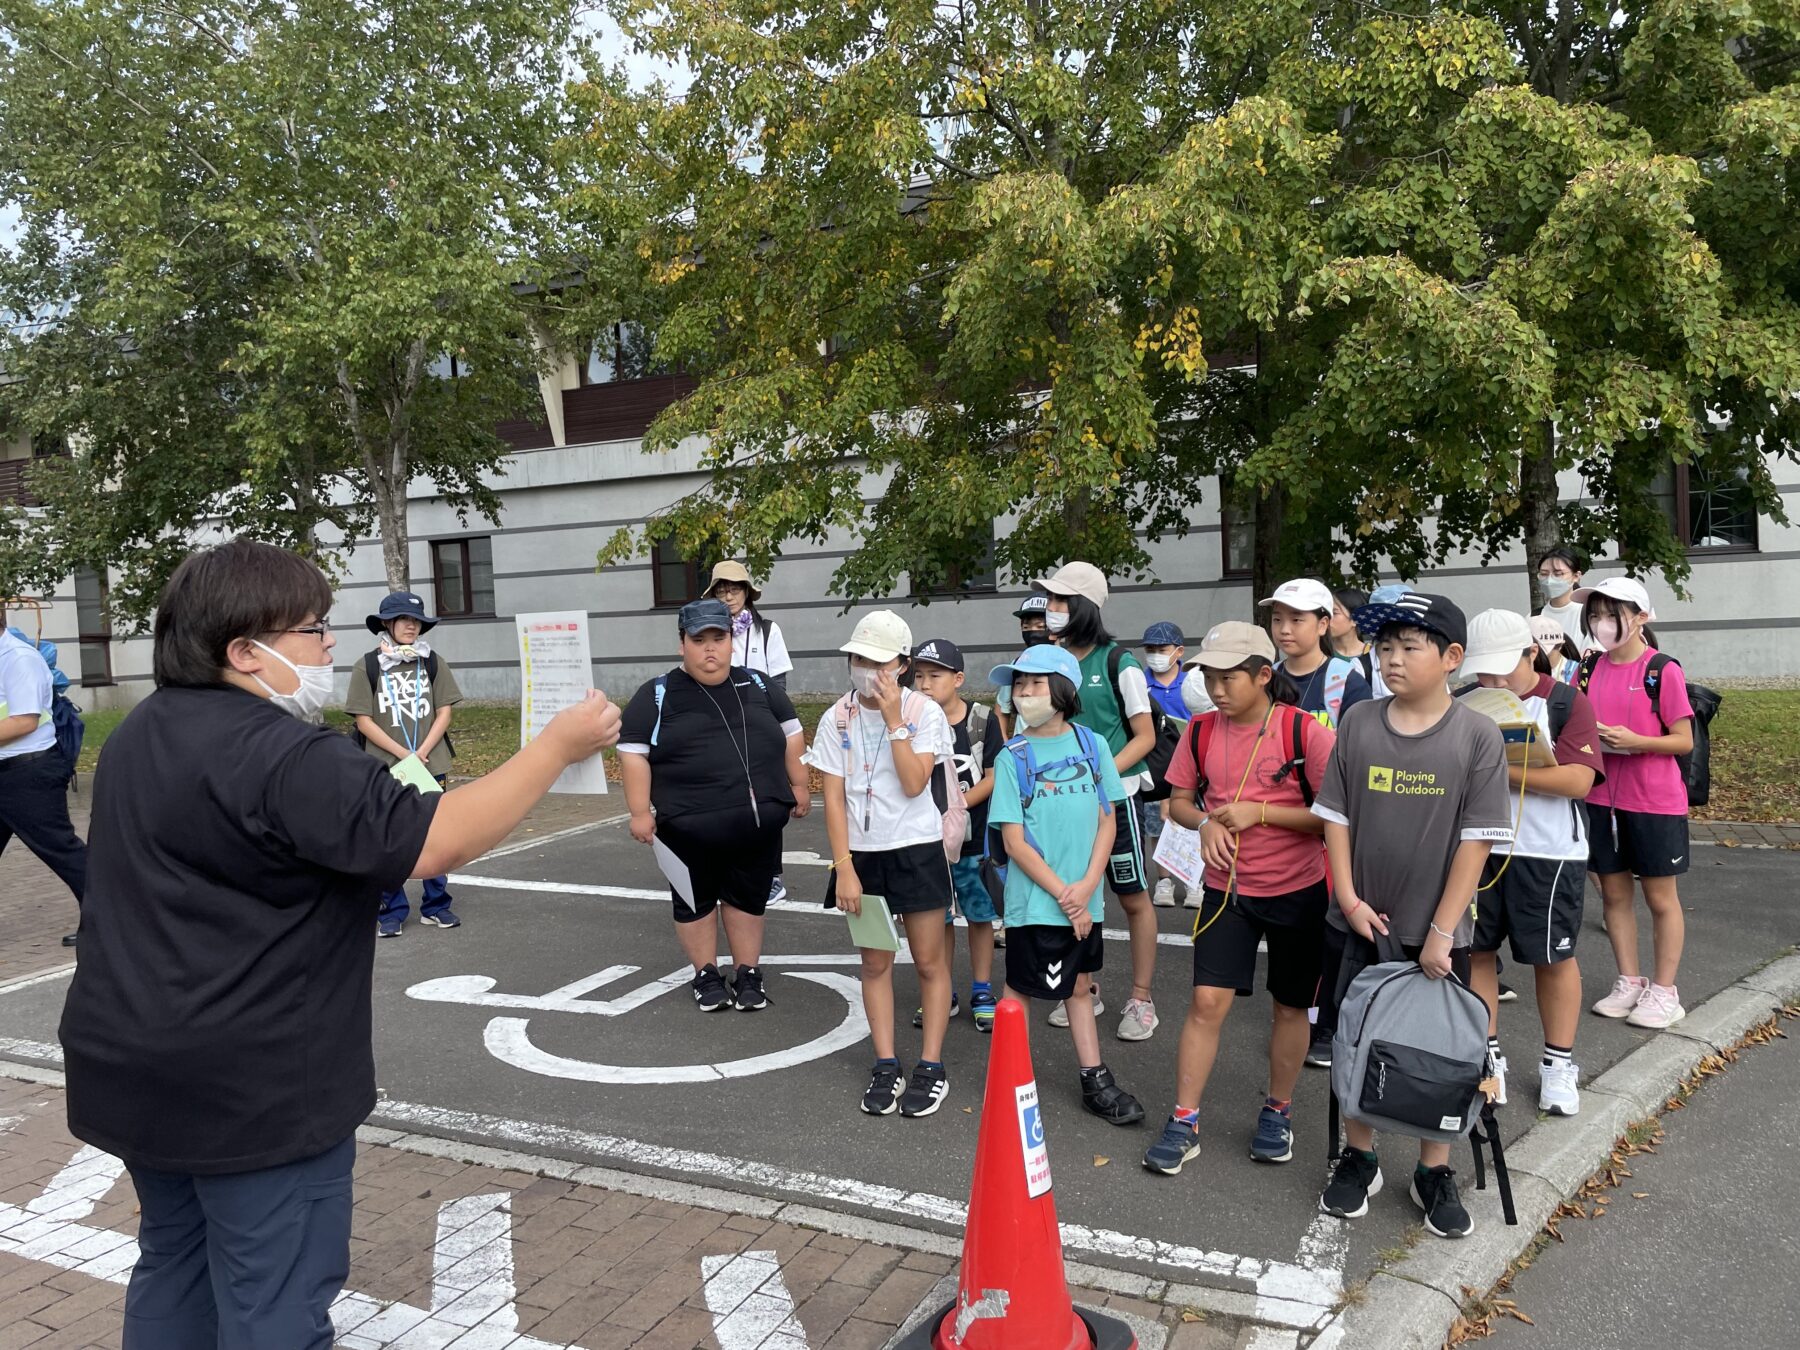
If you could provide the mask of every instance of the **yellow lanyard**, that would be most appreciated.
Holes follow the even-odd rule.
[[[1274,711],[1275,705],[1272,700],[1253,743],[1235,793],[1231,800],[1233,805],[1241,800]],[[1200,913],[1196,912],[1195,925],[1192,936],[1195,940],[1220,917],[1228,906],[1234,889],[1239,842],[1234,834],[1232,841],[1232,863],[1220,907],[1204,926],[1200,924]],[[1200,773],[1204,776],[1205,766],[1200,765]],[[1223,725],[1230,726],[1227,720]]]

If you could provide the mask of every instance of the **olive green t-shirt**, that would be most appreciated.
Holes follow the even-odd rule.
[[[377,671],[378,687],[371,689],[366,658],[357,660],[351,669],[345,710],[352,715],[369,715],[390,738],[402,745],[417,747],[429,732],[437,710],[462,702],[462,696],[449,663],[438,655],[436,679],[428,678],[426,661],[420,660]],[[427,769],[436,776],[448,774],[454,758],[446,737],[435,745],[426,760]],[[370,741],[364,745],[368,753],[391,766],[396,758]]]

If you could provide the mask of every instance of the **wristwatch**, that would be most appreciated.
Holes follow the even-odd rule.
[[[887,730],[887,739],[892,742],[901,742],[908,741],[912,738],[913,730],[910,725],[903,725]]]

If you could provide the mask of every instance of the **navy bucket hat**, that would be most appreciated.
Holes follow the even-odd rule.
[[[367,617],[366,625],[371,633],[379,634],[385,631],[391,621],[404,617],[413,618],[421,623],[421,632],[428,631],[437,625],[437,620],[427,616],[422,599],[415,593],[402,591],[390,593],[382,601],[376,614]]]

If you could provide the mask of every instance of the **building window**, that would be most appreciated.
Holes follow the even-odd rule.
[[[100,686],[114,684],[110,656],[112,634],[106,606],[106,581],[100,573],[86,569],[78,569],[74,576],[76,602],[80,681],[83,686]]]
[[[946,566],[943,578],[934,584],[912,577],[912,593],[919,596],[940,595],[962,595],[995,591],[998,587],[998,574],[993,526],[990,520],[978,526],[972,532],[971,543],[981,550],[975,565],[967,569],[955,563]]]
[[[1233,489],[1228,479],[1221,478],[1221,569],[1223,578],[1250,577],[1254,571],[1255,529],[1254,508],[1246,509],[1233,501]]]
[[[641,379],[653,375],[668,373],[668,369],[655,361],[655,335],[640,324],[626,322],[613,325],[601,333],[590,348],[580,374],[581,385],[589,386]]]
[[[702,597],[710,577],[712,563],[704,558],[686,558],[679,553],[673,540],[652,541],[651,554],[654,605],[659,608],[677,608]]]
[[[1676,538],[1690,553],[1715,552],[1750,552],[1759,549],[1758,518],[1747,470],[1714,475],[1701,465],[1676,464],[1655,479],[1651,491],[1660,504]]]
[[[494,586],[491,539],[484,536],[437,540],[430,544],[434,578],[436,611],[439,618],[464,618],[494,615]]]

